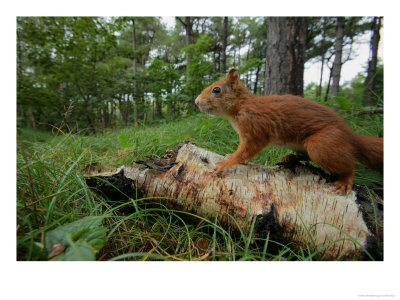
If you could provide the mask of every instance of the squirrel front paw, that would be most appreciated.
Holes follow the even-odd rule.
[[[340,181],[337,181],[332,183],[335,192],[340,195],[345,195],[351,192],[352,190],[352,185],[353,184]]]
[[[227,160],[222,160],[217,163],[215,168],[214,169],[214,173],[218,176],[222,175],[223,171],[224,173],[224,168],[225,170],[227,163],[226,165]]]

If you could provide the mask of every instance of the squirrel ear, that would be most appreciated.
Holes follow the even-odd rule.
[[[226,77],[227,81],[231,83],[232,84],[236,84],[238,81],[238,76],[239,78],[238,71],[236,69],[232,68],[233,69],[230,69]]]

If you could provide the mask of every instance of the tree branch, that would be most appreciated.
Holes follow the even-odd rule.
[[[176,17],[176,18],[185,28],[186,24],[180,17]]]
[[[379,108],[381,109],[377,109],[367,110],[361,111],[355,115],[371,114],[379,113],[383,113],[383,108]]]

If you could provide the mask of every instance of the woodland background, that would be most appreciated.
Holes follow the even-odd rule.
[[[241,80],[256,94],[288,93],[300,95],[334,108],[354,132],[383,137],[383,62],[378,60],[380,33],[383,23],[383,17],[176,17],[175,27],[167,27],[159,17],[16,17],[17,129],[17,252],[17,260],[217,260],[226,261],[249,260],[317,260],[320,250],[310,245],[300,251],[291,249],[289,245],[282,245],[279,252],[270,252],[271,240],[256,241],[265,244],[263,250],[252,246],[254,241],[251,235],[234,236],[214,219],[198,219],[197,223],[187,222],[183,215],[160,205],[146,206],[136,197],[118,199],[111,202],[87,187],[81,169],[93,162],[114,166],[131,165],[149,155],[158,156],[175,147],[183,140],[195,142],[198,146],[223,155],[234,152],[238,144],[238,136],[225,119],[200,113],[193,101],[205,86],[224,76],[230,67],[238,68]],[[340,85],[341,67],[357,55],[355,51],[359,38],[366,34],[370,36],[370,58],[363,71],[350,81]],[[383,195],[383,177],[358,164],[354,182],[371,188]],[[251,161],[256,163],[273,165],[291,150],[267,147]],[[311,61],[320,65],[320,81],[304,85],[304,64]],[[329,74],[329,81],[324,83],[322,74]],[[51,247],[58,243],[56,251]]]
[[[377,17],[318,17],[296,18],[236,17],[176,17],[175,27],[168,29],[159,17],[59,17],[53,18],[17,17],[17,127],[50,130],[51,125],[68,132],[90,133],[109,128],[153,123],[163,119],[173,120],[197,111],[193,101],[205,86],[225,75],[230,67],[238,68],[241,80],[256,94],[289,93],[301,95],[320,102],[336,103],[332,100],[336,95],[346,99],[352,104],[368,106],[383,105],[383,64],[377,60],[379,33],[384,19]],[[365,65],[365,71],[343,86],[339,86],[341,66],[356,56],[352,48],[360,36],[371,31],[371,52],[369,65]],[[321,63],[321,81],[303,86],[304,64],[308,61]],[[321,82],[323,72],[330,74],[328,83]]]

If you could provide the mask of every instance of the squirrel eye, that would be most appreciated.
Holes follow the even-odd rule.
[[[220,93],[221,91],[222,90],[218,87],[215,87],[212,91],[212,93]]]

